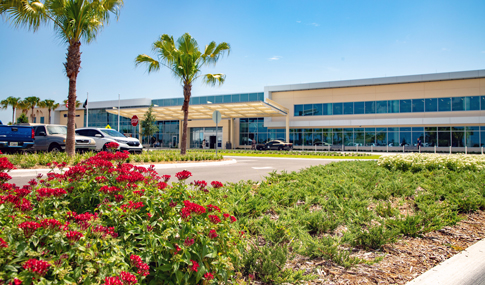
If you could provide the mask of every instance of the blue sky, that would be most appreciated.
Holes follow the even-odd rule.
[[[134,58],[139,54],[146,53],[152,56],[151,45],[162,34],[170,34],[177,38],[186,32],[190,33],[202,47],[211,41],[228,42],[231,46],[231,53],[214,67],[203,69],[204,73],[223,73],[227,75],[226,82],[222,87],[209,87],[195,81],[192,96],[263,91],[263,86],[311,82],[481,69],[485,69],[485,38],[483,28],[485,24],[485,1],[472,0],[464,1],[337,1],[272,1],[268,0],[226,1],[185,1],[126,0],[118,21],[113,19],[90,45],[82,44],[82,68],[78,77],[77,92],[78,100],[84,101],[89,91],[90,101],[117,99],[119,93],[122,98],[164,98],[183,97],[180,83],[166,70],[148,75],[144,67],[134,68]],[[45,26],[35,33],[22,29],[16,29],[1,20],[0,25],[0,100],[10,96],[22,97],[35,96],[60,102],[67,98],[68,84],[63,67],[67,46],[56,37],[51,26]],[[0,119],[5,123],[11,120],[11,110],[0,111]]]

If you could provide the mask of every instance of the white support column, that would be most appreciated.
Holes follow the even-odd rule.
[[[183,122],[184,122],[183,120],[179,120],[179,131],[178,146],[179,150],[181,147],[182,136],[183,130]],[[190,140],[190,138],[188,134],[187,136],[187,142],[191,141]],[[187,132],[189,132],[189,128],[187,128]]]
[[[229,140],[231,144],[231,149],[234,149],[234,120],[233,118],[229,118]]]
[[[288,144],[290,142],[289,127],[289,112],[286,116],[286,123],[285,128],[286,126],[286,132],[285,139]]]

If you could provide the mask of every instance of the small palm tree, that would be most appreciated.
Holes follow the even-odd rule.
[[[174,76],[179,78],[183,87],[184,101],[182,108],[184,113],[184,117],[181,146],[181,154],[185,156],[187,144],[187,128],[189,108],[189,103],[191,95],[191,90],[193,82],[200,77],[203,77],[204,83],[212,86],[224,84],[225,78],[225,74],[201,74],[201,68],[206,65],[215,65],[219,59],[225,55],[230,53],[230,44],[223,42],[217,45],[214,41],[210,43],[205,48],[203,52],[200,51],[197,41],[189,34],[185,33],[175,43],[173,37],[164,33],[153,45],[153,49],[157,54],[159,61],[145,54],[138,55],[135,60],[135,65],[146,64],[149,73],[159,70],[161,65],[169,68]]]
[[[24,100],[20,100],[18,104],[18,108],[21,110],[22,114],[27,114],[30,107],[29,106],[28,102],[27,102]]]
[[[60,104],[59,103],[55,103],[55,101],[50,99],[46,99],[38,103],[39,107],[43,108],[47,108],[48,110],[48,114],[49,120],[48,122],[50,125],[51,121],[51,111],[56,109],[58,108]]]
[[[81,104],[81,102],[77,100],[75,102],[75,108],[79,108]],[[68,99],[67,99],[63,101],[64,105],[69,105]]]
[[[68,101],[69,99],[67,132],[66,143],[66,151],[69,156],[75,155],[75,107],[77,78],[81,64],[81,41],[88,43],[92,42],[96,37],[99,32],[109,20],[110,14],[114,14],[118,17],[120,8],[123,6],[123,0],[0,0],[0,15],[4,16],[6,20],[11,22],[15,27],[25,27],[36,32],[42,24],[52,24],[58,37],[68,45],[68,50],[66,60],[64,64],[65,69],[69,82]]]
[[[1,101],[0,102],[2,109],[7,109],[9,105],[10,106],[12,107],[12,124],[15,123],[15,112],[19,105],[19,102],[22,100],[18,97],[16,97],[10,96],[5,99]]]
[[[33,124],[35,116],[34,109],[40,101],[40,98],[35,96],[25,97],[24,101],[31,110],[31,121]]]

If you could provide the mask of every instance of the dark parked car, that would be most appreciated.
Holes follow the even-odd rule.
[[[273,140],[264,144],[260,144],[256,146],[256,149],[259,150],[292,150],[293,148],[293,144],[291,143],[287,143],[283,141],[279,140]]]
[[[18,126],[0,125],[0,151],[4,152],[8,151],[31,150],[34,144],[34,132],[32,127],[28,126]]]

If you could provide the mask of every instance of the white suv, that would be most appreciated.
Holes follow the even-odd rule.
[[[96,150],[100,151],[102,150],[106,150],[106,144],[111,142],[115,142],[119,144],[119,150],[123,151],[124,150],[131,152],[142,153],[143,147],[137,138],[126,137],[122,134],[115,130],[110,129],[96,128],[80,128],[75,130],[75,134],[93,138],[96,142]]]

